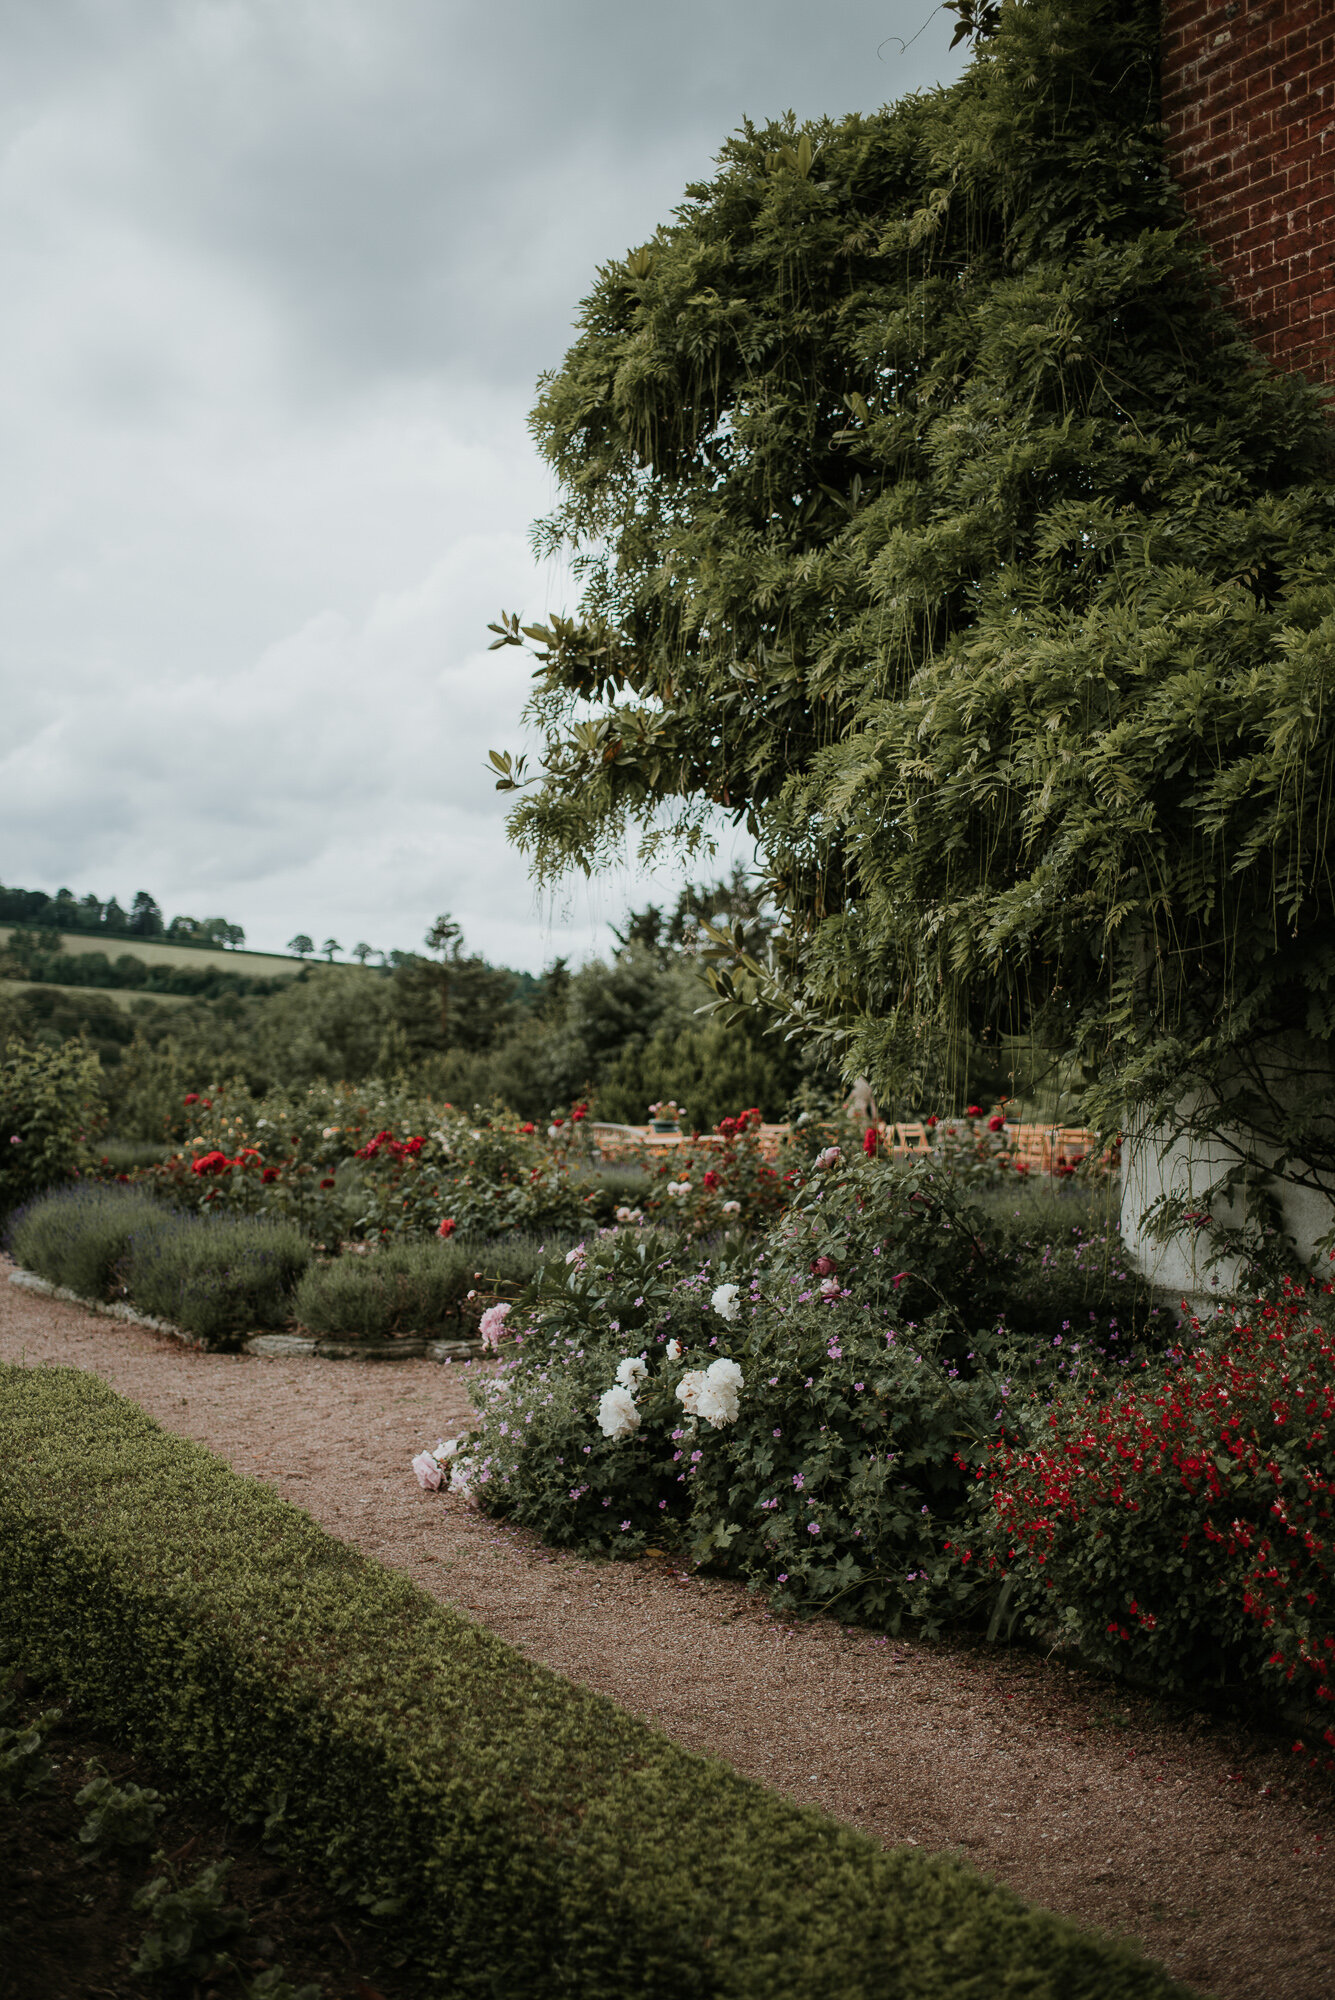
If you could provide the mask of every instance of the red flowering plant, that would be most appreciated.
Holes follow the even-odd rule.
[[[963,1187],[990,1188],[1024,1176],[1028,1169],[1016,1160],[1013,1128],[1008,1130],[1004,1104],[987,1113],[977,1104],[968,1106],[963,1115],[937,1117],[929,1121],[931,1142],[937,1164],[954,1181]]]
[[[711,1139],[696,1133],[680,1145],[665,1149],[660,1159],[649,1156],[654,1178],[638,1202],[645,1214],[694,1238],[736,1229],[755,1232],[766,1227],[786,1208],[796,1176],[782,1152],[775,1161],[767,1157],[760,1144],[761,1112],[753,1107],[720,1120]]]
[[[1023,1401],[976,1472],[977,1552],[1002,1589],[1000,1608],[1037,1631],[1063,1636],[1092,1661],[1169,1688],[1206,1685],[1263,1694],[1282,1707],[1302,1705],[1315,1720],[1310,1737],[1335,1750],[1335,1745],[1335,1564],[1335,1326],[1329,1285],[1313,1296],[1287,1280],[1277,1298],[1208,1322],[1189,1321],[1188,1342],[1114,1387],[1099,1373],[1080,1386]]]

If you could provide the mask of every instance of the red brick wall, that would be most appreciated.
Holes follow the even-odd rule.
[[[1262,348],[1283,366],[1335,383],[1335,0],[1164,0],[1163,106],[1170,166],[1244,323]]]

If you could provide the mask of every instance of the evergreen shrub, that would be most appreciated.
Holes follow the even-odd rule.
[[[7,1248],[20,1266],[84,1298],[104,1302],[126,1293],[131,1242],[178,1226],[177,1217],[147,1196],[129,1189],[86,1183],[36,1200],[12,1217],[7,1234]]]
[[[455,1243],[427,1242],[388,1244],[370,1255],[350,1255],[310,1265],[298,1286],[294,1301],[295,1318],[312,1334],[383,1341],[411,1333],[443,1333],[457,1324],[460,1305],[472,1284],[472,1266],[465,1249]]]
[[[0,1587],[19,1664],[77,1696],[81,1711],[235,1817],[266,1817],[273,1846],[351,1900],[393,1921],[424,1996],[673,2000],[872,2000],[976,2000],[1023,1992],[1029,2000],[1186,2000],[1185,1991],[1123,1941],[1091,1938],[948,1858],[913,1849],[889,1850],[670,1742],[603,1699],[554,1675],[334,1537],[260,1484],[240,1478],[201,1447],[170,1435],[87,1373],[0,1369]]]
[[[135,1235],[129,1244],[127,1286],[135,1306],[201,1337],[209,1348],[235,1347],[248,1332],[283,1328],[291,1315],[293,1294],[314,1252],[310,1241],[295,1225],[262,1217],[178,1217],[171,1228],[154,1227]]]
[[[97,1056],[84,1044],[76,1041],[53,1049],[9,1040],[0,1053],[0,1217],[44,1190],[70,1180],[77,1170],[87,1137],[100,1121]]]

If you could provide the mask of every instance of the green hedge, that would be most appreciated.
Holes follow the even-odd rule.
[[[890,1851],[673,1744],[602,1699],[547,1672],[394,1573],[368,1561],[263,1487],[235,1475],[202,1447],[174,1438],[87,1373],[0,1368],[0,1589],[9,1640],[27,1669],[63,1686],[89,1715],[233,1813],[268,1812],[275,1844],[336,1888],[396,1921],[424,1994],[515,2000],[689,2000],[873,2000],[1126,2000],[1185,1993],[1126,1945],[1085,1935],[952,1861],[916,1850]]]
[[[91,1183],[43,1197],[18,1212],[9,1225],[8,1244],[20,1265],[89,1299],[105,1300],[124,1290],[135,1307],[198,1335],[211,1348],[233,1347],[250,1331],[285,1327],[292,1313],[292,1295],[313,1254],[310,1242],[294,1224],[262,1217],[187,1216],[132,1190]]]
[[[178,1219],[169,1209],[136,1192],[90,1182],[34,1201],[11,1218],[6,1243],[19,1266],[87,1299],[105,1302],[118,1295],[125,1281],[131,1246],[135,1238],[176,1228]]]
[[[310,1333],[329,1338],[385,1340],[411,1333],[427,1335],[453,1333],[471,1292],[487,1303],[493,1293],[512,1296],[526,1286],[553,1247],[534,1236],[516,1235],[483,1243],[470,1239],[385,1244],[368,1255],[352,1253],[309,1267],[293,1300],[296,1319]]]

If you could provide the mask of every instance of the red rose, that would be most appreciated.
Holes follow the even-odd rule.
[[[864,1153],[869,1157],[875,1157],[878,1149],[878,1134],[875,1127],[868,1127],[864,1135],[863,1144]]]
[[[440,1238],[445,1239],[455,1233],[457,1226],[455,1219],[447,1218],[440,1222],[437,1233]]]
[[[518,1127],[520,1134],[533,1134],[535,1130],[535,1126],[533,1122],[527,1122]]]
[[[719,1176],[715,1170],[710,1169],[705,1172],[703,1179],[703,1186],[707,1189],[711,1189],[716,1188],[719,1184]]]
[[[199,1175],[216,1174],[228,1171],[233,1163],[219,1150],[215,1149],[192,1162],[192,1171]]]
[[[988,1130],[994,1133],[1004,1130],[1005,1124],[1005,1119],[1003,1115],[999,1114],[995,1114],[988,1120]]]
[[[934,1129],[939,1121],[936,1114],[930,1114],[927,1118],[925,1122],[928,1129]]]
[[[588,1112],[588,1108],[587,1104],[581,1104],[574,1107],[571,1114],[572,1121],[579,1122],[587,1118]]]
[[[262,1176],[263,1183],[271,1183],[279,1178],[279,1169],[274,1166],[269,1166],[263,1169]]]
[[[186,1095],[183,1101],[185,1106],[190,1106],[199,1102],[198,1094],[192,1093]]]
[[[320,1189],[327,1189],[332,1188],[336,1185],[334,1177],[324,1177],[319,1183]]]
[[[971,1118],[981,1116],[981,1107],[975,1104],[966,1107],[966,1116]]]

